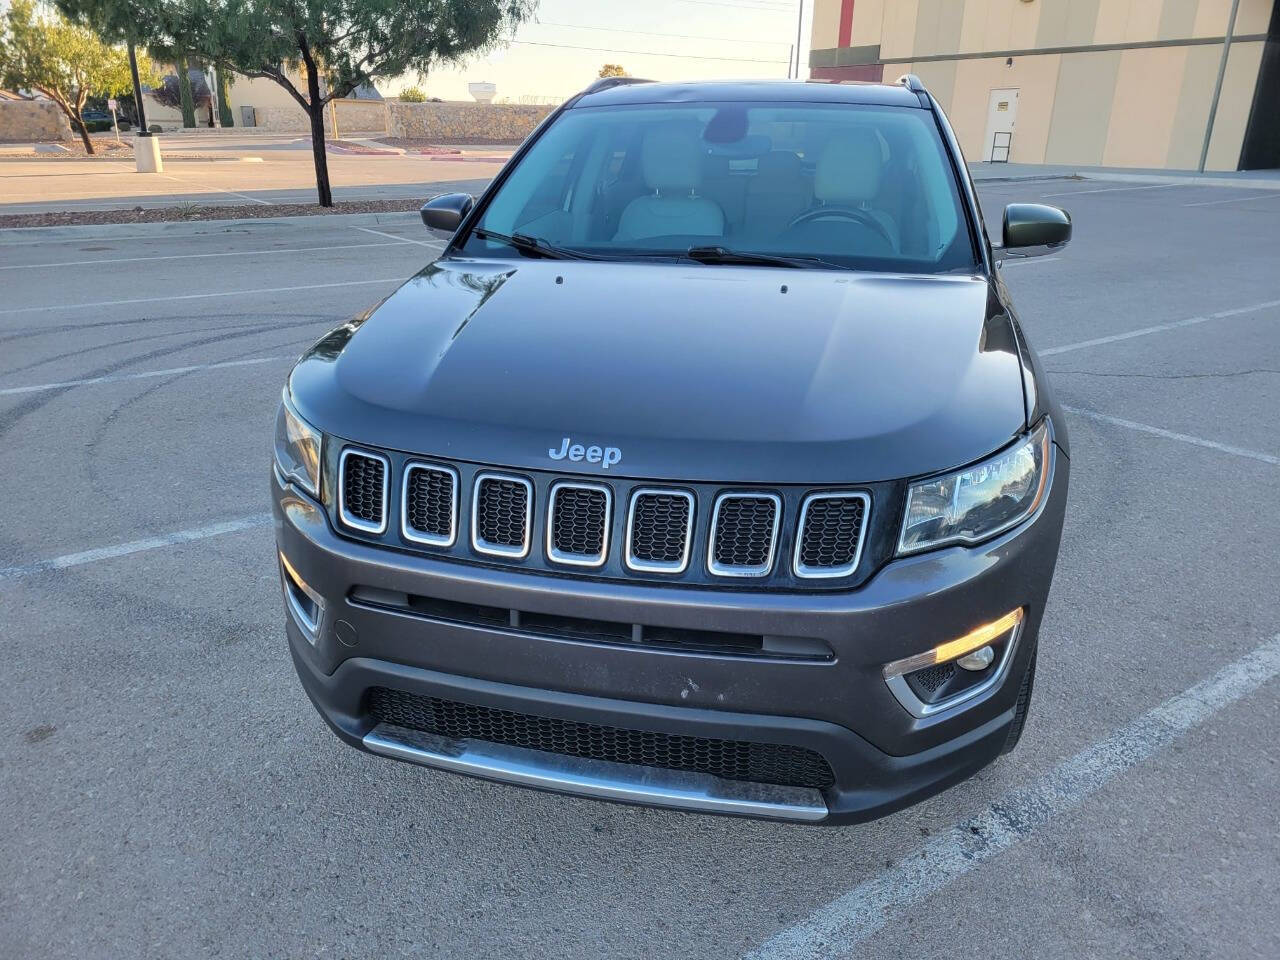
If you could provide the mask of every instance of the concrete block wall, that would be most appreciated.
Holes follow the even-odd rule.
[[[551,105],[486,104],[464,102],[414,103],[390,101],[390,132],[393,137],[409,139],[423,139],[440,142],[471,141],[502,143],[519,143],[555,108]]]

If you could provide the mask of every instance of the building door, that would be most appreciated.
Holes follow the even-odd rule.
[[[1014,88],[992,90],[990,95],[986,133],[982,160],[989,162],[1009,162],[1018,104],[1019,90]]]

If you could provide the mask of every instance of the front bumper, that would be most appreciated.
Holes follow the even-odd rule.
[[[841,823],[870,819],[909,805],[973,774],[996,757],[1006,741],[1020,684],[1032,656],[1057,556],[1067,491],[1069,460],[1056,450],[1052,486],[1037,515],[1019,528],[976,548],[951,548],[891,562],[856,591],[805,595],[623,584],[467,566],[360,544],[336,535],[322,509],[275,476],[273,500],[277,544],[293,570],[324,603],[314,638],[304,633],[295,615],[286,616],[291,653],[303,686],[326,721],[347,743],[385,755],[524,785],[622,801],[787,819]],[[374,687],[558,720],[671,735],[788,745],[816,751],[830,764],[835,783],[823,791],[740,783],[660,769],[584,760],[486,743],[450,741],[375,722],[367,698]],[[835,654],[826,662],[688,652],[542,636],[494,625],[478,626],[370,606],[351,597],[356,588],[395,591],[465,604],[677,628],[821,638]],[[882,677],[883,665],[930,648],[1019,607],[1027,613],[1001,681],[960,707],[916,718],[900,704]]]

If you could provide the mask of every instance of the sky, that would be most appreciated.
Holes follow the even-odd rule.
[[[407,86],[418,86],[427,95],[449,100],[471,100],[466,84],[484,80],[497,85],[497,101],[526,102],[557,102],[588,86],[604,63],[620,63],[630,75],[658,80],[786,77],[791,46],[795,43],[799,0],[576,0],[541,0],[535,19],[518,29],[510,44],[458,66],[437,68],[422,82],[412,76],[377,83],[379,90],[390,96]],[[805,0],[802,34],[802,76],[806,76],[812,0]]]

